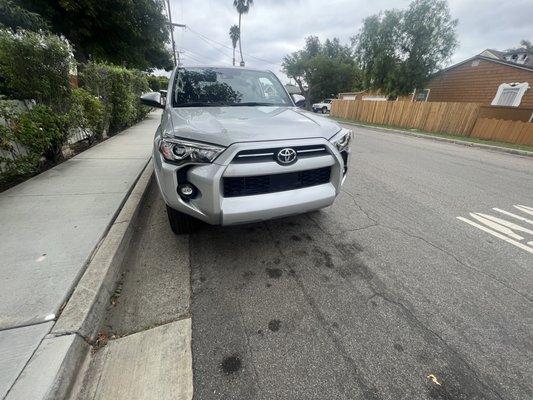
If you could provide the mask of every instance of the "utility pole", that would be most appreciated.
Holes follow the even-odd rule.
[[[176,49],[174,37],[174,27],[186,28],[185,24],[172,23],[171,9],[170,0],[167,0],[168,14],[168,20],[169,18],[168,24],[170,28],[171,39],[172,45],[172,50],[174,65],[175,67],[180,65],[179,60],[179,53],[177,56],[176,52]]]

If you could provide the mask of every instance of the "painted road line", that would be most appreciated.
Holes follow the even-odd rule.
[[[498,208],[493,208],[493,210],[497,211],[504,214],[520,220],[528,223],[533,225],[533,221],[532,221],[528,219],[517,215],[504,210],[502,210]]]
[[[477,223],[466,218],[460,217],[455,217],[458,219],[479,229],[490,234],[511,244],[521,249],[533,254],[533,248],[521,243],[495,231]]]
[[[470,213],[470,216],[487,226],[491,228],[512,238],[520,241],[524,239],[523,237],[516,234],[509,228],[498,223],[485,218],[483,214]]]
[[[513,205],[513,207],[517,208],[519,210],[528,214],[533,215],[533,208],[527,206],[519,205]]]
[[[482,217],[490,220],[513,230],[515,230],[527,233],[533,235],[533,230],[531,230],[516,224],[503,219],[498,218],[491,215],[484,214],[480,213],[475,213],[478,215],[482,216]]]

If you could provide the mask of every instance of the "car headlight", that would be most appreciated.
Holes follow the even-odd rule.
[[[349,148],[350,143],[353,137],[353,130],[343,129],[335,135],[329,140],[335,145],[339,152],[341,152]]]
[[[179,164],[192,163],[212,163],[225,149],[224,147],[208,144],[172,138],[161,138],[159,144],[159,150],[166,161]]]

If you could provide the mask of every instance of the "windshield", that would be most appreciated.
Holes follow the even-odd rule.
[[[232,68],[179,68],[173,86],[173,107],[216,106],[289,106],[293,105],[282,85],[273,73]]]

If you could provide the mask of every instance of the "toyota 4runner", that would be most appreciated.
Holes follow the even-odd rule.
[[[140,99],[146,105],[163,108],[161,123],[155,135],[153,159],[157,181],[167,208],[170,225],[175,233],[189,233],[199,220],[210,224],[227,225],[261,221],[311,211],[331,205],[339,193],[347,171],[350,144],[352,132],[327,119],[299,109],[276,76],[272,72],[240,68],[201,67],[187,68],[179,67],[172,73],[166,98],[156,92],[144,94]]]

